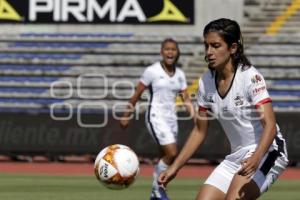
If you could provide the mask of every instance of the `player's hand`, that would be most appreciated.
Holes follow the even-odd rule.
[[[174,168],[173,169],[171,165],[169,168],[161,173],[158,178],[158,184],[164,186],[162,187],[166,187],[169,182],[173,179],[174,179],[177,173],[177,172]]]
[[[120,120],[120,124],[121,128],[126,129],[128,127],[129,123],[129,117],[122,117]]]
[[[250,177],[255,173],[259,165],[260,160],[254,153],[252,156],[246,159],[241,162],[242,167],[241,168],[238,172],[239,175]]]

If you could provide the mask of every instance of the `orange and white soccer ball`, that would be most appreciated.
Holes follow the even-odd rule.
[[[139,172],[139,161],[137,156],[133,150],[127,146],[119,144],[115,144],[107,147],[100,151],[96,158],[94,165],[94,171],[97,178],[103,185],[110,189],[123,189],[129,187],[135,180]]]

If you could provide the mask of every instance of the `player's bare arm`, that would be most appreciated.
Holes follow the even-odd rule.
[[[136,88],[135,92],[131,98],[130,99],[127,106],[126,110],[123,115],[120,121],[120,123],[121,127],[126,128],[128,126],[130,118],[129,115],[134,112],[134,108],[137,102],[140,98],[142,94],[146,88],[146,87],[143,83],[139,82]]]
[[[187,91],[188,90],[183,90],[180,94],[180,96],[182,100],[183,101],[186,108],[188,112],[189,113],[191,118],[194,118],[195,117],[195,113],[193,105],[189,95]]]
[[[203,142],[205,140],[207,133],[208,126],[207,113],[205,112],[199,111],[197,116],[196,122],[193,129],[190,134],[183,148],[171,166],[165,171],[161,173],[158,180],[159,184],[166,186],[176,175],[176,174],[179,170],[189,159]]]
[[[252,156],[247,159],[242,163],[242,167],[240,171],[239,170],[239,175],[250,176],[255,173],[258,167],[259,163],[266,152],[267,152],[271,145],[276,135],[276,127],[275,116],[273,110],[271,102],[264,104],[257,107],[257,111],[258,110],[260,114],[260,118],[264,129],[263,130],[262,136],[259,144],[256,150]]]

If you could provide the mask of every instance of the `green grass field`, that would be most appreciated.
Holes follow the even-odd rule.
[[[107,189],[97,182],[96,178],[93,176],[61,176],[39,175],[32,175],[0,174],[0,199],[7,200],[148,200],[150,191],[151,179],[149,178],[139,177],[133,186],[127,189],[119,191]],[[300,181],[292,181],[280,180],[274,184],[270,191],[263,195],[262,200],[300,200]],[[202,180],[192,179],[182,179],[176,178],[169,186],[168,192],[171,199],[174,200],[193,200],[195,197],[199,187],[202,183]]]

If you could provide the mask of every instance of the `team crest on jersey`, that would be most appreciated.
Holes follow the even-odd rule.
[[[257,74],[251,78],[251,82],[254,84],[256,84],[262,82],[262,77],[258,74]]]
[[[203,97],[203,98],[205,102],[214,103],[215,101],[214,97],[214,93],[208,93],[207,95]]]
[[[226,106],[222,107],[223,114],[224,113],[229,111],[229,110],[228,106]]]
[[[234,99],[235,106],[240,106],[244,104],[244,97],[238,94],[237,95]]]
[[[182,77],[178,77],[178,81],[181,85],[184,81]]]

